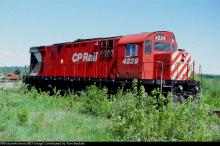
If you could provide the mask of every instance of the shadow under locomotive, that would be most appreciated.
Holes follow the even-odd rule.
[[[29,88],[34,87],[41,90],[42,91],[49,91],[52,93],[55,89],[59,90],[64,93],[67,92],[75,92],[85,90],[87,86],[89,86],[93,84],[95,84],[100,87],[107,87],[109,92],[109,94],[115,94],[119,88],[130,89],[132,88],[133,82],[135,80],[123,79],[117,79],[95,78],[83,78],[61,77],[63,76],[57,77],[33,76],[25,76],[24,75],[23,80],[24,83],[29,85]],[[195,99],[199,99],[200,97],[200,81],[192,80],[183,81],[173,80],[163,80],[161,83],[161,80],[137,80],[137,83],[138,87],[143,86],[145,87],[145,91],[149,94],[156,88],[160,89],[161,93],[166,96],[168,93],[172,93],[174,101],[178,101],[182,102],[190,96],[191,96]]]

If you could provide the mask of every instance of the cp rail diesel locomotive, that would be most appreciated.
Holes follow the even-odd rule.
[[[44,89],[48,89],[55,86],[57,89],[70,91],[71,90],[79,90],[84,88],[88,85],[95,83],[99,85],[103,85],[111,89],[121,87],[131,87],[133,79],[137,79],[137,83],[144,86],[145,90],[149,92],[158,87],[162,93],[166,94],[171,91],[175,100],[181,100],[185,99],[191,95],[195,98],[199,98],[200,90],[200,82],[195,80],[194,79],[194,63],[189,53],[182,49],[178,49],[174,33],[167,31],[157,31],[155,32],[148,32],[129,35],[103,38],[82,39],[78,39],[74,41],[46,46],[30,47],[30,71],[28,75],[25,75],[23,79],[26,84]]]

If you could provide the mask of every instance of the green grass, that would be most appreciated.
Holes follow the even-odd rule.
[[[213,114],[212,110],[220,109],[220,83],[218,79],[204,79],[202,85],[202,99],[198,102],[188,100],[185,104],[173,104],[168,97],[168,105],[164,105],[165,98],[162,96],[156,99],[157,90],[149,96],[145,96],[143,89],[137,90],[136,85],[133,86],[133,90],[124,93],[120,90],[111,100],[107,99],[107,93],[106,89],[100,89],[92,85],[80,95],[73,94],[61,96],[58,91],[55,95],[50,96],[46,93],[38,93],[36,89],[29,91],[22,85],[17,88],[0,90],[0,141],[88,141],[220,141],[220,118]],[[158,109],[158,104],[160,105]]]
[[[37,94],[36,98],[32,97],[36,91],[29,92],[24,94],[14,90],[0,90],[0,102],[1,106],[0,113],[0,141],[112,141],[113,137],[108,131],[108,126],[111,121],[107,119],[80,113],[79,110],[80,103],[76,101],[70,106],[69,99],[60,96],[58,97],[50,96],[46,94]],[[20,120],[18,115],[23,110],[26,115],[28,120]]]
[[[210,105],[212,109],[220,110],[220,78],[212,79],[208,79],[204,78],[202,82],[202,97],[206,98],[207,99],[206,102]]]

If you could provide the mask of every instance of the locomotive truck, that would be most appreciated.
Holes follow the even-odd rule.
[[[200,82],[194,79],[194,63],[189,53],[182,49],[178,49],[174,33],[167,31],[157,31],[155,32],[147,32],[122,36],[118,36],[102,38],[78,39],[72,42],[67,42],[46,46],[30,47],[30,71],[29,75],[25,75],[23,79],[26,84],[43,89],[47,89],[55,87],[61,90],[65,90],[69,91],[82,89],[89,85],[94,83],[108,87],[110,89],[121,87],[131,87],[133,79],[137,79],[137,83],[144,86],[147,93],[158,87],[164,95],[171,91],[174,100],[181,101],[191,96],[198,99],[200,94]]]

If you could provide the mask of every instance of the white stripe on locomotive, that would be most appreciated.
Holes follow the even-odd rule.
[[[173,62],[175,60],[172,60],[172,63],[173,63],[171,67],[171,72],[174,71],[177,66],[177,62],[178,64],[181,60],[181,54],[175,62]],[[174,57],[174,59],[175,59],[175,58]]]
[[[176,57],[176,56],[181,52],[177,51],[173,53],[172,55],[172,59],[173,61]]]
[[[177,70],[173,73],[172,78],[173,79],[175,79],[179,80],[179,78],[177,79],[177,75],[180,73],[178,72],[182,70],[184,66],[190,58],[191,57],[188,53],[187,56],[184,62],[178,62],[177,61],[179,61],[179,58],[180,58],[181,61],[181,55],[178,59],[174,64],[173,63],[173,67],[175,64],[175,67],[176,67],[177,63],[181,65],[178,67],[177,66]],[[175,68],[173,69],[171,66],[171,72],[175,70]],[[186,71],[184,70],[186,69],[187,71],[187,64],[186,66],[183,71]],[[182,74],[183,72],[179,75],[182,77],[183,75]]]
[[[189,79],[192,73],[193,67],[193,61],[191,56],[191,59],[189,63],[189,70],[188,77]]]
[[[187,66],[186,66],[180,75],[177,80],[181,80],[182,77],[186,74],[187,70]]]
[[[177,76],[176,77],[177,80],[181,80],[182,76],[187,72],[187,66],[188,66],[187,62],[191,59],[191,56],[189,54],[185,61],[183,64],[181,64],[181,67],[179,71],[181,71],[183,69],[183,71],[180,74],[179,76],[178,79],[177,79]],[[186,66],[185,65],[186,65]],[[185,66],[185,67],[184,66]]]

